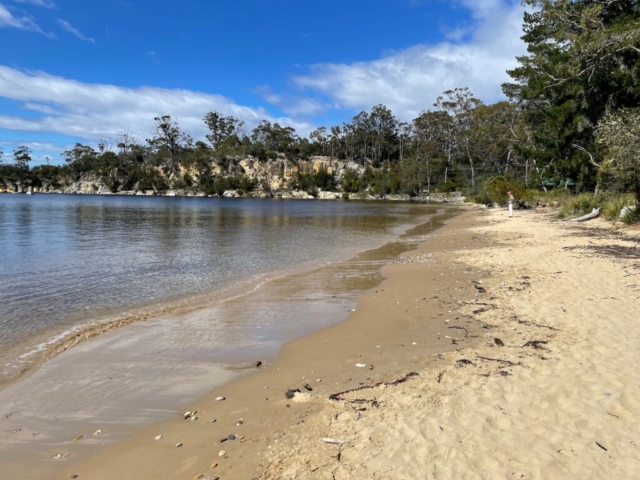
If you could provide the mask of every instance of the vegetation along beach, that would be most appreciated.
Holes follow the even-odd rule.
[[[0,0],[0,45],[0,91],[0,480],[194,480],[635,479],[640,477],[640,325],[640,5],[634,0],[367,1],[302,6],[291,1],[185,2],[178,14],[166,0],[92,6],[77,2]]]

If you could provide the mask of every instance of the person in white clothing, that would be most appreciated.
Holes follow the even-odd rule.
[[[509,218],[513,218],[513,213],[514,197],[511,191],[507,192],[507,193],[509,197],[508,203],[509,207]]]

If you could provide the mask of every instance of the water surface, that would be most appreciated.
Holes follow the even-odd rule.
[[[240,293],[260,285],[259,280],[274,274],[343,258],[354,252],[380,244],[410,224],[415,224],[433,210],[420,205],[367,202],[280,201],[276,200],[56,195],[0,195],[0,374],[0,381],[22,368],[16,358],[50,336],[97,318],[107,318],[136,308],[210,292]]]

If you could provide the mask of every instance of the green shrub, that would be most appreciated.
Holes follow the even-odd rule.
[[[483,191],[478,194],[472,197],[472,201],[475,203],[490,206],[494,203],[493,202],[486,192],[484,191]]]
[[[516,201],[517,202],[522,203],[524,198],[526,197],[526,188],[524,184],[518,181],[511,175],[507,173],[507,174],[490,178],[485,184],[484,193],[491,201],[499,205],[506,205],[508,202],[508,197],[507,192],[511,191]]]
[[[635,205],[635,199],[633,195],[627,194],[621,194],[617,195],[611,195],[604,201],[603,205],[602,216],[607,219],[614,221],[620,219],[620,213],[624,207]]]
[[[442,193],[448,193],[456,191],[456,186],[454,182],[450,179],[447,180],[447,181],[443,183],[439,188],[438,186],[438,191]]]

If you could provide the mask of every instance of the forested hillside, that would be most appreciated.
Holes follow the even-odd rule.
[[[416,118],[408,122],[399,121],[389,109],[381,104],[341,125],[318,128],[304,139],[292,128],[264,121],[250,132],[240,120],[212,111],[203,120],[208,128],[207,141],[194,141],[169,114],[155,117],[155,136],[142,140],[134,132],[122,131],[114,139],[100,139],[96,148],[80,144],[63,153],[65,166],[40,165],[30,168],[31,153],[26,147],[1,157],[0,182],[12,190],[32,187],[43,190],[60,190],[82,180],[91,181],[97,191],[166,191],[170,189],[219,194],[227,190],[260,191],[269,196],[276,190],[364,192],[379,196],[400,193],[416,196],[427,190],[444,192],[463,189],[467,195],[486,195],[494,190],[485,188],[487,180],[521,190],[563,188],[578,192],[632,192],[640,201],[640,87],[639,83],[640,35],[640,8],[636,0],[526,0],[524,39],[528,45],[528,54],[518,59],[519,66],[509,73],[514,82],[502,86],[508,100],[486,105],[465,87],[444,92]]]

